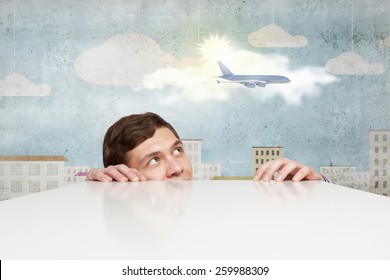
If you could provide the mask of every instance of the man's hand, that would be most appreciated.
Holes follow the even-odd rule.
[[[145,181],[146,177],[140,173],[137,169],[130,168],[124,164],[118,164],[120,165],[111,166],[101,169],[97,169],[93,168],[89,170],[86,180],[93,181],[110,182],[114,180],[121,182],[132,181],[130,182]]]
[[[291,180],[297,182],[303,180],[324,180],[322,176],[309,166],[304,165],[295,161],[290,160],[286,158],[283,158],[272,161],[268,161],[259,168],[254,176],[253,180],[257,181],[262,180],[267,182],[271,180],[276,172],[278,172],[274,180],[278,181]]]

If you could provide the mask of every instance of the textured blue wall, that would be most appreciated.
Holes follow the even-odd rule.
[[[390,61],[390,0],[323,1],[319,0],[215,1],[200,0],[196,1],[94,1],[0,0],[0,155],[65,155],[69,160],[68,165],[82,165],[101,166],[101,148],[102,138],[108,126],[123,115],[152,111],[158,113],[174,125],[182,138],[203,138],[204,162],[221,163],[223,175],[251,175],[251,146],[282,145],[286,156],[314,166],[333,164],[352,164],[363,170],[368,169],[368,130],[373,129],[389,129],[390,87],[389,69]],[[211,76],[220,75],[216,59],[222,59],[234,72],[248,74],[282,74],[291,78],[291,83],[250,89],[241,85],[217,84]]]

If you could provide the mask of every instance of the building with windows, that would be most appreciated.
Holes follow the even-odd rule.
[[[28,194],[61,187],[64,185],[64,164],[67,159],[62,156],[0,156],[0,187],[1,199],[6,199],[20,196]]]
[[[355,183],[356,166],[338,165],[332,165],[328,166],[320,166],[320,174],[321,174],[327,177],[332,183],[341,185],[349,187],[352,187]]]
[[[369,187],[370,181],[369,177],[370,175],[368,171],[358,171],[360,172],[356,172],[354,176],[355,180],[355,182],[353,186],[351,187],[360,190],[369,192]]]
[[[369,133],[369,141],[370,145],[369,150],[369,161],[370,183],[370,192],[388,196],[390,195],[390,130],[371,130]]]
[[[91,168],[87,166],[65,166],[64,169],[64,185],[67,185],[79,182],[81,182],[85,181],[86,177],[87,176],[81,176],[77,174],[79,174],[89,172],[87,171]]]
[[[329,166],[320,166],[320,173],[328,178],[332,183],[348,187],[365,191],[369,191],[369,172],[365,171],[356,171],[356,166],[346,165],[331,165]]]
[[[221,168],[220,164],[206,164],[202,163],[202,139],[182,139],[185,151],[192,165],[193,180],[208,180],[216,176],[221,176]]]
[[[255,174],[259,167],[266,162],[277,159],[283,157],[283,147],[282,147],[276,146],[278,147],[252,147],[252,174]]]

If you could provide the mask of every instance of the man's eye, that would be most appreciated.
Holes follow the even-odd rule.
[[[179,147],[177,148],[175,148],[173,153],[175,154],[173,155],[178,155],[182,153],[183,151],[183,149]]]
[[[158,158],[154,157],[156,158],[152,158],[149,162],[149,165],[153,165],[152,166],[157,164],[158,162]]]

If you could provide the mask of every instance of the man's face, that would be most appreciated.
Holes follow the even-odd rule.
[[[190,161],[184,151],[183,143],[167,128],[163,127],[156,130],[155,134],[132,150],[126,153],[127,165],[138,170],[149,180],[192,180],[192,169]]]

